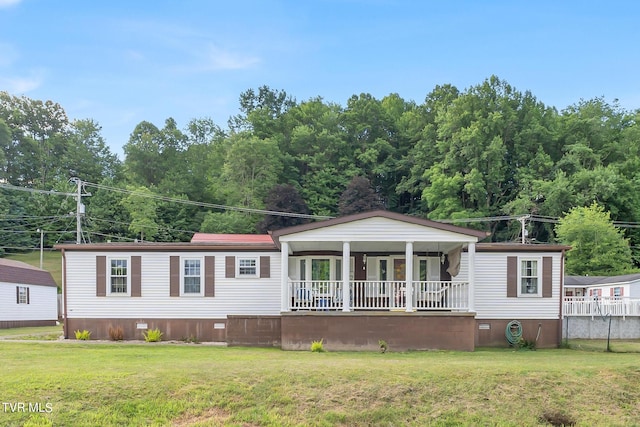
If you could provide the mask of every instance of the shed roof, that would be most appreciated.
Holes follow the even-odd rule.
[[[0,282],[20,284],[23,285],[35,285],[57,287],[57,285],[49,272],[19,261],[11,260],[0,258]]]
[[[634,273],[636,274],[631,274],[612,276],[565,276],[564,285],[572,287],[589,286],[603,285],[616,284],[640,280],[640,273]]]

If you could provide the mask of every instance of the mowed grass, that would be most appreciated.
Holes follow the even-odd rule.
[[[546,424],[540,419],[544,412],[569,417],[579,425],[640,425],[640,362],[637,354],[586,352],[568,349],[527,351],[501,349],[467,352],[360,352],[287,352],[275,349],[231,348],[192,344],[156,344],[57,342],[0,342],[0,357],[3,363],[0,384],[3,402],[40,403],[41,408],[51,407],[51,413],[0,412],[0,425],[121,426],[171,425],[180,426],[400,426],[445,426],[476,425],[533,426]]]
[[[18,339],[23,340],[27,339],[40,340],[51,340],[58,339],[62,336],[63,332],[62,324],[54,326],[36,327],[26,327],[16,328],[0,329],[0,339]]]
[[[49,271],[60,289],[62,285],[62,270],[61,251],[45,250],[43,253],[43,269]],[[40,266],[40,250],[26,253],[12,254],[6,256],[7,259],[11,259],[23,262],[39,268]]]

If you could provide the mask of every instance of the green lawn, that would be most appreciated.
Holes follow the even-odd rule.
[[[43,268],[51,273],[60,290],[61,289],[62,283],[62,270],[61,251],[54,251],[48,250],[43,252]],[[40,266],[40,251],[34,251],[29,253],[15,254],[8,255],[6,258],[23,262],[39,268]]]
[[[275,349],[228,348],[194,344],[155,344],[59,342],[42,343],[32,342],[17,343],[0,341],[0,359],[3,363],[0,387],[3,402],[39,403],[42,413],[12,412],[9,407],[0,414],[0,425],[81,425],[85,426],[158,425],[197,426],[301,426],[430,425],[439,426],[482,425],[527,426],[544,425],[543,414],[568,417],[579,425],[640,425],[640,366],[637,354],[590,352],[569,349],[528,351],[484,350],[473,352],[411,352],[382,354],[374,352],[286,352]]]

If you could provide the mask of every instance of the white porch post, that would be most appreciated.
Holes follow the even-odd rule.
[[[342,299],[343,307],[342,311],[347,312],[351,311],[350,302],[350,242],[343,242],[342,270]]]
[[[288,258],[289,246],[287,242],[281,242],[281,311],[286,312],[290,311],[290,301],[289,292],[288,273],[289,270],[288,265]]]
[[[405,280],[406,278],[405,294],[406,312],[413,312],[413,303],[412,299],[413,293],[413,242],[406,242],[405,267]]]
[[[469,297],[468,307],[469,311],[475,311],[475,272],[476,268],[475,263],[475,258],[476,248],[475,243],[468,243],[468,278],[469,284],[468,299]]]

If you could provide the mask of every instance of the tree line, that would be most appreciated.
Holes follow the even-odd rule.
[[[638,122],[640,110],[628,111],[602,97],[580,101],[561,110],[544,104],[528,91],[522,92],[494,75],[477,85],[461,90],[450,84],[436,86],[420,104],[391,93],[379,100],[367,93],[351,96],[344,105],[327,102],[318,97],[299,102],[284,91],[265,86],[240,93],[238,114],[230,118],[224,127],[207,118],[194,118],[182,128],[170,117],[161,127],[146,121],[137,124],[124,147],[124,161],[115,156],[101,135],[100,125],[92,119],[70,120],[61,105],[0,92],[0,181],[17,186],[70,191],[68,180],[72,175],[97,185],[86,199],[85,229],[93,241],[122,238],[164,241],[188,240],[193,231],[251,233],[303,222],[311,219],[272,216],[203,207],[146,197],[150,194],[216,205],[335,216],[377,207],[423,217],[448,220],[530,214],[553,220],[575,208],[589,206],[594,202],[603,207],[614,221],[640,222],[640,126]],[[15,231],[1,234],[0,247],[34,247],[38,236],[25,232],[41,227],[59,230],[67,224],[65,215],[75,210],[75,199],[0,190],[0,229]],[[497,221],[466,224],[491,231],[493,241],[512,241],[520,235],[519,221]],[[528,238],[540,242],[555,242],[554,224],[550,222],[529,222]],[[637,229],[628,229],[625,234],[634,250],[640,240]],[[70,238],[64,233],[47,235],[47,243]]]

